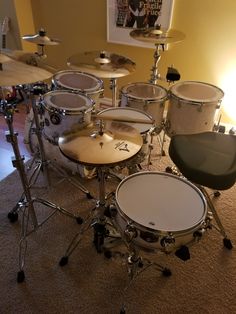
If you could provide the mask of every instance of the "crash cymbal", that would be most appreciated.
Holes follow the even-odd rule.
[[[92,51],[73,55],[68,59],[67,64],[70,68],[93,74],[101,78],[117,78],[125,76],[131,74],[135,69],[135,63],[131,60],[123,56],[113,53],[105,51]]]
[[[52,73],[36,66],[28,65],[22,62],[17,61],[2,53],[0,53],[0,85],[1,87],[6,86],[14,86],[23,84],[27,84],[34,83],[40,81],[46,80],[52,76]]]
[[[43,56],[37,53],[38,52],[32,53],[34,52],[29,52],[21,50],[14,50],[6,49],[2,49],[1,52],[5,55],[6,55],[16,61],[19,61],[25,63],[25,64],[35,66],[48,71],[54,74],[55,73],[56,73],[60,70],[46,63],[45,58],[45,56]]]
[[[49,38],[46,34],[45,30],[41,29],[38,33],[39,34],[29,35],[24,35],[22,38],[22,39],[35,44],[42,45],[57,45],[61,43],[61,41],[57,39],[51,38]]]
[[[109,129],[104,129],[101,133],[97,127],[92,124],[81,130],[64,133],[59,139],[59,148],[65,156],[73,161],[87,165],[99,166],[108,165],[113,165],[127,160],[137,154],[141,148],[143,143],[142,137],[136,129],[128,125],[114,121],[109,127]]]
[[[185,38],[185,35],[181,32],[173,29],[167,30],[162,29],[158,27],[157,28],[139,29],[132,30],[130,33],[130,36],[135,39],[140,41],[152,43],[157,44],[166,44],[173,43],[181,41]]]

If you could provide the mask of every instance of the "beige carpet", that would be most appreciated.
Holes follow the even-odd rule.
[[[126,261],[118,256],[111,259],[106,259],[103,254],[98,254],[93,245],[93,233],[91,229],[83,236],[82,241],[70,257],[67,265],[61,268],[58,264],[72,238],[80,227],[75,221],[64,215],[56,214],[44,225],[28,237],[28,246],[25,267],[25,282],[19,284],[16,280],[17,273],[19,269],[18,260],[20,232],[22,217],[20,212],[18,222],[11,224],[6,216],[20,198],[22,189],[18,173],[15,172],[0,182],[1,193],[0,210],[0,253],[1,257],[0,278],[1,293],[0,298],[0,313],[65,313],[108,314],[119,313],[125,295],[126,313],[135,314],[139,313],[146,314],[158,313],[163,314],[180,314],[184,313],[199,314],[215,313],[214,314],[236,313],[236,258],[235,247],[230,251],[223,247],[221,235],[214,229],[208,231],[200,242],[190,248],[191,259],[185,262],[179,259],[174,255],[166,255],[160,252],[153,254],[143,253],[143,257],[149,258],[171,269],[173,275],[167,278],[151,267],[137,277],[129,289],[123,293],[124,288],[128,280]],[[60,183],[48,190],[41,188],[44,180],[40,177],[36,187],[32,189],[32,194],[49,200],[75,213],[79,210],[81,215],[85,216],[94,205],[94,200],[88,200],[82,192],[67,182]],[[226,191],[216,200],[218,212],[232,242],[236,246],[236,186]],[[169,157],[156,158],[154,151],[152,170],[164,171],[166,165],[170,165]],[[83,181],[93,195],[97,195],[98,187],[96,179]],[[50,211],[42,206],[35,206],[38,218],[41,218]],[[126,253],[125,246],[113,249]],[[54,173],[51,178],[57,183]],[[109,181],[107,185],[108,191],[111,185]]]

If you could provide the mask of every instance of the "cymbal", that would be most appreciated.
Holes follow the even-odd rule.
[[[22,62],[18,61],[15,60],[4,54],[0,52],[0,85],[1,87],[6,86],[14,86],[23,84],[27,84],[34,83],[40,81],[46,80],[52,76],[52,73],[36,66],[28,65]]]
[[[135,128],[125,124],[117,122],[113,122],[109,127],[109,129],[105,129],[100,133],[97,127],[92,124],[81,130],[75,131],[69,131],[63,134],[59,139],[59,148],[65,156],[73,161],[87,165],[99,166],[108,165],[113,165],[128,160],[139,152],[142,146],[143,142],[142,136],[140,134]]]
[[[92,51],[73,55],[68,58],[67,64],[70,68],[93,74],[101,78],[117,78],[122,77],[128,75],[134,71],[136,66],[134,62],[128,58],[117,54],[105,51]]]
[[[1,52],[5,55],[6,55],[16,61],[19,61],[25,63],[25,64],[35,66],[48,71],[54,74],[55,73],[59,71],[60,70],[50,65],[45,62],[45,57],[41,55],[36,52],[34,53],[21,50],[14,50],[6,49],[2,49]]]
[[[57,45],[61,43],[62,42],[58,39],[52,38],[48,38],[50,37],[46,36],[46,32],[42,29],[36,34],[31,35],[24,35],[22,38],[22,39],[35,44],[42,45]]]
[[[137,29],[133,30],[130,32],[130,36],[135,39],[140,41],[152,43],[157,44],[166,44],[178,42],[182,41],[185,37],[185,35],[181,32],[173,29],[167,30],[156,28],[150,28],[146,29]]]

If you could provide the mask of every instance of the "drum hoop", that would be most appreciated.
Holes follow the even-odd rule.
[[[186,179],[181,178],[175,175],[168,173],[161,172],[155,171],[144,171],[136,173],[130,175],[122,180],[117,187],[115,194],[115,201],[117,205],[118,209],[118,211],[121,215],[123,217],[127,220],[128,224],[130,221],[132,225],[140,227],[138,229],[142,231],[147,231],[160,234],[161,235],[171,234],[172,233],[178,235],[194,230],[197,227],[201,225],[204,221],[207,214],[207,205],[206,200],[203,194],[200,189]],[[127,214],[122,211],[121,207],[118,202],[118,192],[120,188],[124,182],[129,180],[132,177],[142,175],[144,174],[155,174],[164,176],[168,176],[185,183],[193,188],[199,195],[203,203],[204,207],[204,213],[200,219],[195,224],[188,228],[183,230],[174,231],[168,230],[159,230],[148,227],[141,225],[137,222],[131,219]]]
[[[62,70],[53,75],[52,79],[52,83],[56,86],[58,85],[62,86],[62,87],[70,90],[81,91],[89,92],[89,94],[97,94],[95,93],[104,91],[104,84],[102,80],[94,75],[86,72],[74,70]],[[74,89],[68,86],[66,87],[63,85],[58,84],[59,80],[56,76],[60,76],[64,73],[71,73],[82,74],[89,77],[94,79],[97,83],[97,84],[95,87],[86,89],[82,89],[76,88]]]
[[[154,103],[158,101],[159,102],[163,102],[168,98],[168,94],[167,89],[159,85],[151,84],[142,82],[138,82],[133,84],[127,84],[129,85],[125,86],[121,89],[121,94],[128,98],[132,100],[133,99],[138,102],[145,102],[143,101],[150,103]],[[155,87],[159,87],[164,93],[165,91],[165,95],[161,96],[163,97],[159,97],[153,98],[155,97],[150,98],[146,98],[144,99],[140,97],[133,96],[129,96],[129,95],[128,91],[124,91],[125,88],[126,90],[129,86],[133,86],[141,84],[147,86],[145,85],[149,85]]]
[[[185,81],[177,83],[171,87],[169,91],[170,97],[181,100],[183,102],[190,103],[194,105],[205,104],[215,104],[216,102],[219,103],[221,102],[224,96],[224,94],[223,90],[216,86],[212,84],[199,81]],[[197,84],[214,88],[216,90],[221,94],[221,97],[213,99],[202,99],[201,101],[196,99],[192,99],[184,97],[178,96],[175,92],[174,94],[174,90],[178,84],[179,87],[181,84],[183,85],[187,83],[192,83],[197,85]]]
[[[46,110],[52,113],[54,113],[56,112],[63,115],[77,115],[80,113],[88,113],[93,110],[93,107],[95,103],[91,98],[87,96],[82,93],[75,92],[67,90],[54,90],[56,91],[51,91],[45,94],[43,100],[43,105]],[[45,96],[52,95],[50,94],[55,94],[64,93],[76,95],[80,96],[84,99],[89,102],[87,108],[81,109],[75,108],[75,110],[57,107],[53,106],[55,104],[49,104],[45,102]]]

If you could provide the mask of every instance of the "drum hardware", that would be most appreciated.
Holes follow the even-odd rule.
[[[50,39],[47,35],[46,37],[46,32],[42,27],[37,34],[29,35],[25,35],[21,38],[31,43],[37,44],[40,50],[39,55],[41,57],[46,57],[45,52],[45,46],[48,46],[57,45],[61,43],[61,41],[57,39],[51,38]]]
[[[105,180],[107,169],[127,160],[131,158],[140,151],[142,144],[142,137],[136,129],[128,125],[116,122],[113,122],[109,127],[105,128],[103,122],[99,121],[99,126],[89,125],[84,129],[77,131],[64,133],[59,139],[59,147],[63,155],[76,163],[97,167],[98,191],[99,192],[98,199],[96,203],[96,207],[92,209],[86,221],[86,223],[75,236],[59,263],[62,266],[66,265],[69,257],[81,240],[83,233],[90,228],[93,227],[94,231],[94,238],[93,242],[98,253],[102,252],[104,248],[104,238],[110,235],[107,228],[107,218],[106,216],[107,208],[106,204],[107,198],[105,194]]]
[[[24,157],[20,154],[18,142],[17,138],[18,134],[14,130],[13,123],[14,105],[9,104],[5,101],[1,101],[0,106],[0,113],[3,114],[9,130],[6,134],[6,138],[9,143],[11,143],[14,153],[14,158],[12,162],[14,167],[18,170],[20,178],[24,193],[23,193],[17,207],[23,211],[22,228],[22,232],[19,247],[19,261],[20,269],[17,275],[17,280],[19,283],[24,281],[25,277],[24,270],[25,258],[27,246],[27,237],[33,232],[34,232],[53,216],[57,212],[59,212],[77,220],[79,222],[81,222],[81,218],[71,213],[65,209],[54,204],[46,200],[39,198],[33,198],[31,194],[30,187],[30,182],[27,177],[25,170],[24,163]],[[34,205],[36,203],[42,204],[52,209],[52,211],[43,221],[39,222],[36,213]],[[15,222],[17,212],[9,212],[10,220],[12,215],[15,215],[14,220]],[[32,223],[32,230],[28,230],[30,219]]]
[[[169,30],[165,30],[161,28],[161,25],[157,25],[153,28],[143,29],[137,29],[133,30],[130,32],[130,36],[136,40],[145,42],[152,43],[155,45],[155,49],[153,57],[154,59],[154,64],[151,70],[151,74],[150,83],[155,84],[157,84],[158,79],[160,79],[160,74],[158,71],[158,64],[160,60],[161,56],[161,51],[165,51],[165,45],[167,44],[174,43],[182,41],[185,37],[185,36],[182,32],[175,30],[171,29]]]
[[[70,68],[94,74],[101,78],[110,78],[110,88],[112,91],[112,104],[115,108],[117,105],[116,96],[117,98],[117,79],[121,77],[126,76],[134,72],[136,66],[134,62],[128,58],[123,56],[118,55],[107,51],[94,51],[90,52],[86,52],[82,54],[77,54],[72,56],[68,59],[67,64]]]

